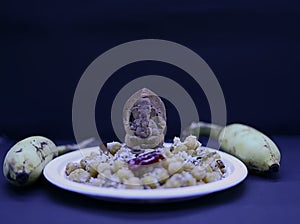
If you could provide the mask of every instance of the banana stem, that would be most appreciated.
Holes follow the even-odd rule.
[[[91,138],[84,140],[77,144],[71,144],[59,146],[56,147],[59,155],[72,151],[77,150],[81,148],[89,147],[97,145],[95,138]]]
[[[218,139],[219,135],[223,128],[223,127],[218,125],[204,122],[193,122],[190,126],[183,130],[181,137],[183,140],[188,136],[191,135],[193,135],[197,137],[202,136],[210,136],[215,139]]]

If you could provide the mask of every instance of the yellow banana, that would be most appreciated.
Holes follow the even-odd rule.
[[[25,186],[29,185],[33,183],[38,179],[47,163],[51,161],[55,157],[63,153],[80,148],[86,146],[91,143],[94,139],[88,139],[77,145],[56,146],[52,141],[47,138],[40,136],[33,136],[25,139],[17,143],[8,151],[4,160],[3,169],[4,175],[9,182],[14,185],[19,186]]]
[[[225,127],[224,128],[214,124],[210,124],[202,122],[192,123],[190,127],[185,130],[182,134],[182,139],[189,134],[192,134],[197,136],[202,135],[207,135],[211,134],[211,136],[218,139],[221,149],[226,152],[235,156],[245,163],[249,170],[258,173],[275,172],[279,171],[281,155],[279,150],[275,143],[268,137],[262,133],[255,129],[246,125],[242,124],[232,124]]]
[[[219,135],[219,141],[221,149],[237,157],[243,161],[250,170],[257,172],[278,172],[280,165],[280,160],[281,156],[278,148],[272,140],[268,137],[254,128],[241,124],[232,124],[222,129]]]

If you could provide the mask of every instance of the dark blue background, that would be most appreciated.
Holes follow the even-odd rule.
[[[65,139],[69,142],[73,137],[71,114],[73,95],[80,77],[88,65],[102,53],[119,44],[138,39],[153,38],[174,41],[195,51],[209,64],[221,84],[226,100],[228,111],[228,122],[244,122],[256,127],[270,135],[300,135],[300,106],[299,102],[300,90],[298,83],[300,79],[300,5],[299,1],[279,0],[226,1],[222,0],[197,0],[193,1],[163,0],[144,1],[140,0],[112,1],[86,0],[58,1],[53,0],[31,1],[0,0],[0,135],[14,139],[10,141],[0,137],[0,157],[2,162],[7,151],[17,140],[35,134],[44,135],[54,140]],[[200,221],[208,223],[275,223],[292,222],[298,219],[300,198],[299,189],[299,137],[274,137],[282,153],[281,170],[273,177],[268,178],[251,175],[242,183],[230,189],[186,202],[167,204],[119,204],[92,199],[57,188],[42,178],[32,188],[20,190],[14,188],[0,175],[0,212],[2,220],[12,223],[28,222],[35,223],[151,223],[195,223]],[[207,102],[200,88],[195,90],[195,85],[181,70],[166,64],[150,62],[143,62],[124,67],[110,78],[100,94],[97,108],[97,123],[105,122],[105,137],[113,141],[113,132],[110,127],[110,104],[118,90],[130,80],[142,74],[170,75],[190,92],[199,110],[200,117],[207,121],[210,117]],[[178,130],[178,116],[173,107],[166,101],[168,112],[169,138]],[[61,145],[65,141],[54,141]]]
[[[221,84],[226,100],[228,112],[228,123],[241,122],[249,124],[271,135],[300,134],[300,106],[299,102],[300,90],[298,85],[300,71],[299,58],[300,42],[300,9],[298,1],[267,0],[253,1],[160,1],[156,0],[148,1],[129,0],[116,2],[112,1],[83,0],[63,1],[7,1],[1,1],[0,12],[0,68],[0,135],[5,135],[11,138],[21,138],[35,134],[45,135],[51,138],[60,138],[69,139],[73,137],[71,116],[73,95],[80,77],[86,68],[94,59],[107,50],[119,44],[134,40],[147,38],[164,39],[177,42],[195,51],[209,64]],[[206,100],[200,89],[194,89],[191,81],[177,68],[157,62],[143,62],[124,67],[110,79],[98,98],[102,105],[97,105],[97,119],[106,121],[105,136],[112,136],[113,132],[110,127],[110,104],[118,90],[131,78],[137,77],[141,74],[170,74],[192,94],[203,120],[209,120],[210,116]],[[172,106],[166,102],[169,110],[170,126],[169,130],[178,131],[177,114]],[[169,137],[175,133],[170,132]]]

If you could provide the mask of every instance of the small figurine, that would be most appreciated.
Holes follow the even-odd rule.
[[[123,122],[126,133],[125,140],[126,145],[130,148],[134,150],[152,149],[157,148],[162,146],[164,142],[164,136],[166,128],[166,111],[165,106],[159,96],[147,88],[143,88],[132,95],[127,101],[124,107],[123,112]]]

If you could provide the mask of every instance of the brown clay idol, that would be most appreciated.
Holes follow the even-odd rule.
[[[125,144],[130,148],[134,150],[153,149],[162,146],[164,141],[164,135],[166,128],[166,111],[165,106],[159,96],[147,88],[143,88],[135,93],[129,98],[125,104],[123,111],[123,122],[126,133],[125,140]]]

